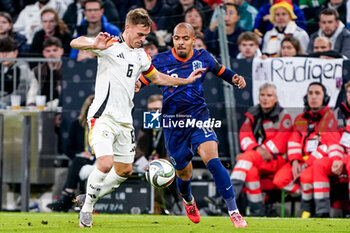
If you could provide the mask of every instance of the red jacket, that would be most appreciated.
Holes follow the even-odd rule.
[[[340,143],[344,148],[347,154],[350,155],[350,145],[349,147],[350,142],[344,144],[343,142],[348,141],[349,141],[348,138],[346,140],[344,133],[347,132],[347,134],[350,134],[350,106],[343,102],[340,106],[339,109],[340,110],[337,115],[338,121],[338,129],[341,134],[342,138],[340,142]]]
[[[268,114],[264,114],[261,109],[260,105],[257,105],[250,108],[248,110],[245,114],[247,118],[241,127],[239,135],[240,143],[242,151],[252,150],[258,146],[261,145],[266,149],[272,154],[282,154],[286,153],[287,141],[291,132],[292,128],[292,122],[290,114],[287,113],[287,111],[280,107],[278,103],[277,103],[273,110]]]
[[[293,131],[289,139],[288,146],[288,157],[289,161],[297,160],[301,162],[305,161],[309,166],[317,159],[327,156],[333,159],[343,159],[343,148],[339,145],[340,135],[337,129],[337,122],[333,112],[327,107],[315,113],[311,111],[307,111],[297,116],[294,122]]]

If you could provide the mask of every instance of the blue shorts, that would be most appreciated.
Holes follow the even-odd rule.
[[[171,162],[176,170],[181,170],[185,168],[192,159],[195,154],[197,149],[199,145],[207,141],[214,141],[219,142],[213,129],[203,128],[199,128],[195,127],[193,128],[169,129],[163,128],[164,136],[165,141],[167,150],[170,157]]]

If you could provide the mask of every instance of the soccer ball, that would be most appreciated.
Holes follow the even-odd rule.
[[[175,178],[175,170],[171,163],[168,161],[164,159],[155,159],[149,163],[148,168],[145,174],[146,179],[150,184],[156,188],[161,189],[168,187],[174,180]]]

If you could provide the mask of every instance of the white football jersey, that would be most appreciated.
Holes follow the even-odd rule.
[[[103,115],[107,115],[113,118],[116,122],[132,124],[132,118],[131,111],[134,105],[133,100],[135,83],[143,71],[148,77],[155,72],[155,68],[152,66],[150,56],[141,48],[133,49],[127,46],[122,37],[121,36],[116,39],[111,40],[112,46],[105,50],[91,50],[98,55],[98,64],[95,87],[95,97],[92,104],[89,109],[88,118],[98,118]]]

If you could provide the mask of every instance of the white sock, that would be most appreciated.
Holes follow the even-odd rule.
[[[89,176],[87,182],[87,187],[85,203],[84,204],[81,211],[84,212],[91,212],[93,211],[93,207],[97,200],[103,184],[104,179],[106,178],[107,174],[102,172],[95,167],[94,169]]]
[[[98,198],[101,198],[106,195],[110,193],[115,189],[119,187],[121,183],[125,181],[128,178],[126,177],[122,177],[118,175],[115,171],[114,167],[112,167],[112,168],[104,180],[102,188]]]
[[[234,214],[235,213],[239,214],[239,210],[237,208],[236,210],[228,211],[229,215],[230,216]]]

